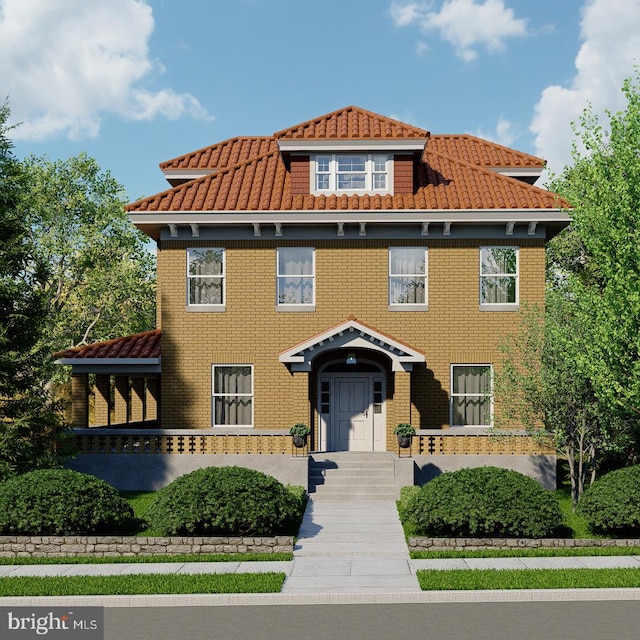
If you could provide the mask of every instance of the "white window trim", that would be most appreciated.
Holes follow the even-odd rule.
[[[385,153],[369,153],[353,151],[339,154],[333,153],[320,153],[311,155],[310,162],[310,177],[311,193],[316,196],[321,195],[345,194],[348,195],[373,195],[378,194],[382,195],[393,194],[393,155]],[[341,155],[350,156],[366,156],[365,182],[365,189],[337,189],[337,157]],[[386,158],[386,170],[387,182],[384,189],[373,189],[373,177],[374,157],[382,157]],[[329,157],[329,188],[320,190],[316,186],[316,175],[317,159],[324,156]]]
[[[455,429],[463,429],[466,431],[470,429],[485,429],[493,427],[494,417],[494,369],[492,364],[488,363],[452,363],[450,366],[450,395],[449,407],[450,411],[449,422],[450,428]],[[491,378],[490,403],[490,418],[491,424],[487,425],[453,425],[453,399],[457,397],[470,397],[468,396],[486,397],[486,394],[453,393],[453,375],[454,367],[489,367]]]
[[[478,293],[479,307],[481,311],[517,311],[519,308],[519,256],[520,252],[518,246],[508,245],[486,245],[479,248],[479,268]],[[484,303],[482,300],[482,279],[491,277],[511,277],[515,278],[515,302],[511,303]],[[515,250],[516,264],[516,269],[515,274],[506,273],[502,274],[491,274],[483,275],[482,270],[482,253],[483,249],[511,249]]]
[[[389,311],[429,311],[429,254],[428,247],[417,246],[392,246],[388,247],[388,268],[387,285],[388,307]],[[425,271],[424,275],[425,287],[425,303],[392,303],[390,299],[390,285],[389,280],[393,277],[405,277],[409,274],[391,274],[391,249],[404,249],[408,249],[423,248],[425,255]]]
[[[300,246],[289,246],[285,247],[276,247],[276,310],[283,312],[314,312],[316,307],[316,251],[315,247]],[[279,253],[281,249],[292,249],[302,248],[309,249],[312,251],[312,275],[299,276],[313,280],[312,297],[311,303],[299,303],[293,304],[281,303],[279,300],[279,281],[281,277],[287,277],[279,272]]]
[[[222,312],[226,311],[226,248],[222,247],[210,247],[188,247],[186,251],[186,308],[188,312]],[[220,276],[191,276],[189,273],[190,259],[189,255],[191,250],[221,250],[223,253],[222,268],[222,272]],[[222,281],[222,304],[194,304],[190,303],[190,281],[202,277],[220,278]]]
[[[212,428],[217,429],[229,429],[233,430],[240,429],[254,428],[255,398],[255,390],[254,365],[243,363],[219,363],[211,365],[211,397],[212,407],[211,420]],[[251,373],[251,391],[250,396],[252,401],[251,406],[251,425],[216,425],[215,420],[215,399],[218,397],[245,397],[250,394],[216,394],[214,389],[215,381],[215,367],[250,367]]]

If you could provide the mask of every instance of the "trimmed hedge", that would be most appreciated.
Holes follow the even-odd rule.
[[[637,536],[640,531],[640,466],[633,466],[612,471],[596,481],[584,491],[576,511],[585,518],[589,527],[594,533]]]
[[[152,528],[165,535],[242,536],[269,536],[296,533],[307,501],[304,489],[289,490],[276,479],[258,471],[235,466],[202,468],[178,478],[157,493],[146,514]]]
[[[423,535],[438,537],[517,537],[538,538],[551,536],[563,525],[563,518],[559,504],[555,496],[530,477],[507,469],[492,467],[464,468],[466,469],[441,474],[426,484],[418,491],[407,494],[400,507],[401,515]]]
[[[0,484],[0,533],[20,535],[72,535],[117,533],[133,519],[133,510],[112,486],[97,477],[65,469],[44,469],[30,472],[11,478]]]

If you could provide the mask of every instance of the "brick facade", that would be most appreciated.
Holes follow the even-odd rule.
[[[164,241],[158,256],[158,279],[163,282],[161,327],[163,332],[162,428],[211,429],[211,364],[254,364],[254,425],[256,429],[283,429],[297,422],[317,424],[315,378],[307,373],[291,373],[278,359],[279,353],[353,315],[369,325],[426,353],[426,362],[409,373],[387,373],[387,449],[394,450],[393,428],[398,422],[409,421],[417,428],[446,429],[449,425],[450,364],[500,364],[499,344],[505,335],[517,329],[518,312],[479,311],[479,246],[512,245],[519,247],[519,303],[543,303],[544,291],[544,240],[492,238],[475,240],[435,239],[396,241],[357,240],[279,241],[269,240],[214,242],[197,239],[189,241]],[[186,248],[224,246],[226,251],[226,310],[222,312],[193,312],[186,310]],[[316,310],[311,312],[276,311],[276,248],[282,246],[315,246]],[[428,246],[428,311],[390,311],[388,307],[388,247]]]

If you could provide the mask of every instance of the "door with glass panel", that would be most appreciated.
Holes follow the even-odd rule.
[[[373,416],[371,392],[371,377],[335,377],[334,382],[335,400],[331,423],[331,449],[339,451],[373,451]]]

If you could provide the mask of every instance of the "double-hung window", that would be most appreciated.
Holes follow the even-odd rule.
[[[285,247],[277,249],[277,307],[282,310],[303,310],[308,311],[313,310],[315,302],[315,250],[311,247]]]
[[[187,303],[190,310],[223,310],[225,302],[225,250],[221,248],[189,248],[187,252]]]
[[[518,290],[518,256],[519,252],[517,247],[480,247],[480,303],[481,307],[489,310],[512,309],[517,306],[519,297]]]
[[[427,249],[423,247],[390,247],[389,252],[389,306],[393,309],[407,310],[427,308]]]
[[[253,365],[217,365],[213,364],[212,368],[213,422],[213,426],[228,426],[249,427],[253,426]]]
[[[356,154],[321,154],[314,157],[312,164],[314,194],[345,193],[388,193],[390,189],[390,174],[391,162],[388,155],[378,154],[354,153]]]
[[[492,423],[492,406],[493,402],[492,381],[492,365],[451,365],[451,427],[472,426],[490,427]]]

